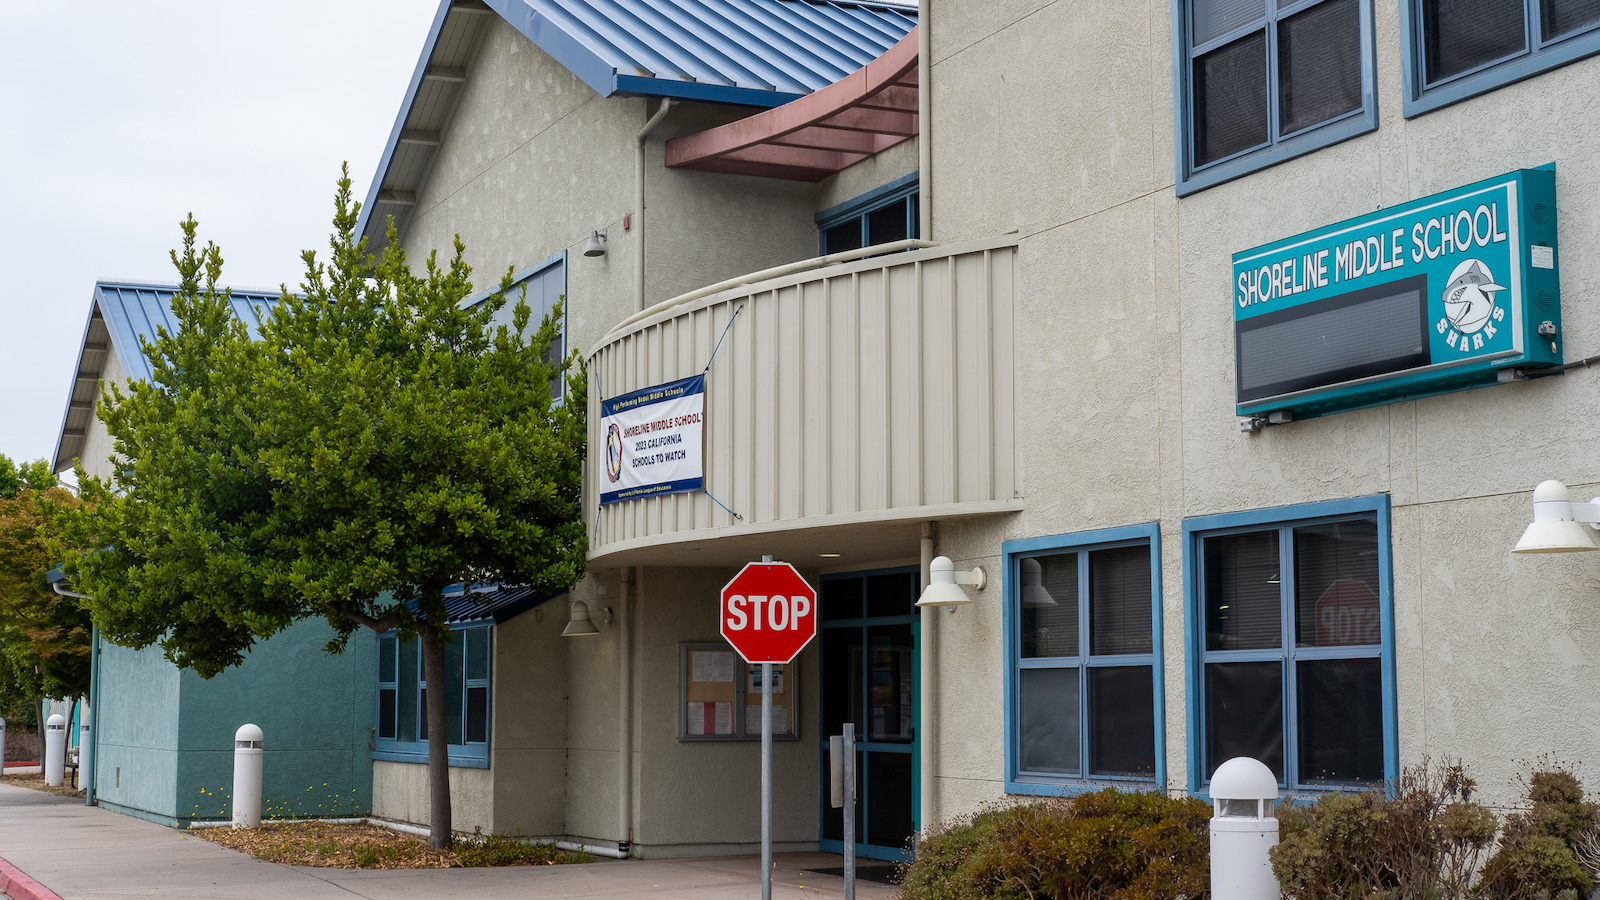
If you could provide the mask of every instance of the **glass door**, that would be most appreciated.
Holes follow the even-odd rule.
[[[896,860],[909,858],[908,844],[917,827],[917,699],[918,695],[917,612],[918,569],[912,567],[823,577],[821,595],[821,771],[828,772],[828,737],[842,733],[844,722],[853,722],[857,739],[856,854],[861,857]],[[820,848],[827,852],[843,852],[843,811],[829,805],[827,778],[822,778]]]

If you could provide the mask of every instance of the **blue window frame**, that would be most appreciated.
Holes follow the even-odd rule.
[[[818,213],[815,219],[819,232],[819,254],[826,255],[919,237],[919,175],[913,172],[845,202]]]
[[[490,624],[452,629],[452,640],[445,646],[447,746],[450,766],[487,768],[490,732],[492,635]],[[394,634],[379,635],[377,738],[374,759],[426,763],[429,737],[425,711],[426,696],[430,686],[425,678],[418,640],[401,642]]]
[[[531,335],[567,292],[567,253],[563,251],[535,265],[514,273],[512,287],[506,294],[507,302],[493,318],[492,326],[505,325],[508,329],[512,325],[516,301],[523,296],[521,292],[526,288],[526,299],[531,311],[528,328],[525,333]],[[567,353],[567,317],[564,310],[559,326],[557,339],[553,341],[545,358],[549,361],[559,360]],[[470,307],[482,302],[499,289],[497,283],[494,288],[477,293],[462,302],[462,307]],[[551,397],[558,400],[564,396],[564,386],[558,378],[551,385]]]
[[[1411,117],[1506,85],[1600,52],[1600,5],[1592,0],[1400,0],[1405,117]]]
[[[1188,519],[1184,524],[1185,621],[1189,791],[1204,794],[1212,771],[1229,758],[1248,755],[1265,763],[1289,792],[1376,785],[1398,774],[1389,499],[1377,496]]]
[[[1003,621],[1005,631],[1006,789],[1007,793],[1054,794],[1097,789],[1116,782],[1165,785],[1165,761],[1159,530],[1155,523],[1003,543],[1006,570]]]
[[[1376,80],[1372,0],[1172,0],[1177,192],[1181,196],[1376,129],[1377,125]]]

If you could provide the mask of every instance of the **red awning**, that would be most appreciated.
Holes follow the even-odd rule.
[[[915,28],[879,58],[826,88],[750,117],[698,133],[668,140],[665,148],[666,166],[816,182],[918,134],[918,32]]]

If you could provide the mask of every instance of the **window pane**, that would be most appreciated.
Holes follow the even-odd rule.
[[[823,733],[827,736],[843,734],[843,724],[848,721],[854,724],[858,740],[864,739],[862,682],[864,629],[857,627],[821,629],[822,659],[821,671],[822,687]]]
[[[1150,653],[1152,649],[1152,595],[1150,577],[1151,568],[1150,552],[1147,545],[1094,551],[1089,554],[1090,578],[1091,653],[1097,655]]]
[[[399,659],[397,713],[397,740],[404,742],[415,742],[419,736],[418,727],[419,707],[418,686],[419,680],[417,642],[413,640],[399,646]]]
[[[1298,646],[1336,646],[1373,645],[1381,643],[1379,600],[1377,528],[1375,520],[1363,520],[1294,528],[1296,615],[1296,639]]]
[[[920,229],[919,194],[913,193],[908,199],[909,205],[910,227],[911,232],[910,237],[914,239],[921,238]]]
[[[1541,0],[1542,24],[1541,30],[1544,41],[1586,29],[1600,23],[1600,0]]]
[[[485,680],[489,678],[489,628],[477,628],[464,633],[466,640],[467,670],[466,677],[470,680]]]
[[[828,620],[861,618],[863,611],[863,590],[864,580],[860,578],[825,580],[822,585],[821,608],[822,618]]]
[[[419,689],[417,732],[417,740],[425,742],[428,738],[429,725],[428,718],[428,692],[425,686]]]
[[[1194,0],[1192,5],[1194,34],[1193,44],[1198,46],[1261,18],[1265,15],[1265,0]]]
[[[379,643],[379,672],[378,679],[379,683],[394,683],[396,679],[397,663],[397,640],[393,638],[380,638]]]
[[[1076,774],[1080,773],[1079,754],[1079,670],[1075,667],[1056,669],[1024,669],[1019,671],[1019,742],[1018,761],[1020,770],[1026,772],[1060,774]]]
[[[864,831],[867,843],[890,847],[904,847],[913,831],[911,793],[914,782],[912,776],[913,755],[909,753],[881,752],[866,753],[867,771],[858,790],[867,795],[865,828],[858,820],[857,830],[858,840]]]
[[[1079,651],[1078,584],[1078,553],[1023,558],[1020,562],[1021,595],[1021,654],[1023,658],[1062,657],[1076,657]]]
[[[1426,81],[1435,82],[1524,50],[1526,46],[1524,0],[1424,0],[1423,19]]]
[[[487,743],[488,687],[471,687],[467,689],[466,742],[479,743]]]
[[[1204,543],[1204,596],[1207,624],[1207,649],[1217,650],[1277,648],[1281,646],[1281,582],[1279,570],[1279,538],[1277,530],[1205,538]]]
[[[899,743],[913,740],[914,685],[913,681],[911,625],[875,625],[868,629],[869,665],[867,688],[869,713],[867,740]]]
[[[1207,757],[1204,774],[1207,778],[1222,763],[1234,757],[1245,756],[1257,759],[1266,765],[1282,780],[1283,756],[1282,663],[1272,662],[1215,663],[1206,666],[1206,739]]]
[[[1264,31],[1258,31],[1199,57],[1194,61],[1195,155],[1198,164],[1205,164],[1265,143],[1268,139],[1267,69]]]
[[[379,690],[378,707],[378,738],[393,739],[396,735],[396,712],[395,708],[396,690],[391,688]]]
[[[907,205],[903,199],[868,214],[867,221],[869,246],[907,239]]]
[[[866,579],[867,613],[868,617],[887,616],[907,616],[913,614],[919,580],[918,573],[900,573],[895,574],[871,576]]]
[[[452,639],[445,647],[445,673],[446,723],[447,743],[458,745],[463,742],[463,704],[465,640],[463,634],[458,632],[452,635]]]
[[[824,253],[829,254],[862,248],[862,224],[860,219],[853,219],[847,222],[828,229],[824,232]]]
[[[1090,694],[1090,744],[1092,775],[1153,775],[1155,769],[1153,677],[1150,666],[1092,667],[1087,670]]]
[[[1382,707],[1380,661],[1376,658],[1363,659],[1302,661],[1297,664],[1299,780],[1303,783],[1328,782],[1380,782],[1384,777]]]
[[[1358,0],[1329,0],[1280,22],[1278,47],[1280,106],[1279,134],[1288,134],[1361,108],[1362,94],[1360,19]]]

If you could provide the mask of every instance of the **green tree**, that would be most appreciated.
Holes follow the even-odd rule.
[[[48,585],[46,574],[56,559],[51,548],[58,538],[59,522],[54,511],[79,505],[73,493],[59,486],[44,459],[19,465],[0,454],[0,684],[7,696],[5,705],[13,709],[24,696],[38,706],[45,697],[78,697],[88,692],[92,627],[88,612],[77,599],[58,594]]]
[[[427,682],[444,684],[444,591],[454,584],[508,583],[559,593],[582,577],[587,538],[580,520],[581,471],[586,440],[586,379],[577,357],[547,359],[557,333],[560,307],[533,329],[525,299],[516,300],[511,327],[491,324],[511,287],[509,272],[492,298],[468,308],[461,302],[474,291],[459,238],[446,265],[430,254],[423,273],[413,274],[390,222],[388,249],[376,260],[355,233],[358,211],[347,174],[340,179],[328,262],[307,251],[301,291],[260,312],[260,338],[253,341],[219,284],[223,259],[214,244],[197,250],[193,218],[184,223],[184,250],[172,253],[181,281],[173,304],[176,332],[161,331],[146,347],[153,380],[111,390],[99,412],[114,440],[113,482],[80,477],[93,509],[78,521],[77,546],[110,548],[77,555],[67,568],[91,602],[103,636],[137,648],[159,642],[170,659],[207,677],[241,661],[248,648],[300,619],[322,616],[339,632],[328,650],[337,652],[361,626],[420,640]],[[429,741],[431,847],[445,847],[451,839],[446,741]],[[444,691],[429,691],[426,710],[429,735],[447,735]],[[552,398],[552,383],[565,385],[564,398]]]

